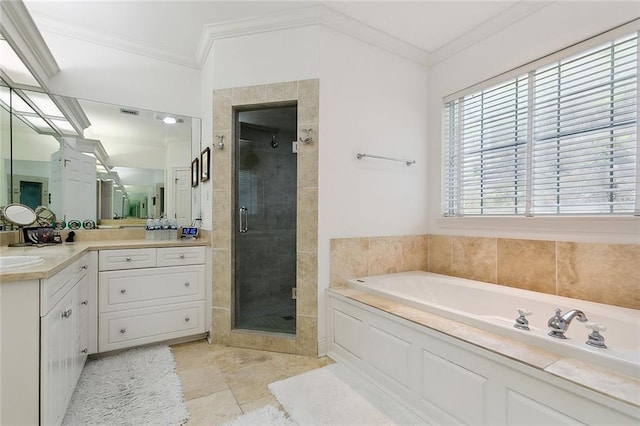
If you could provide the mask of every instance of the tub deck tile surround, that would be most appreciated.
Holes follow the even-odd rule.
[[[612,396],[624,402],[630,403],[640,407],[640,379],[633,378],[590,365],[578,360],[568,358],[564,358],[548,366],[545,371],[556,376],[589,388],[605,395]]]
[[[428,256],[428,267],[427,271],[447,275],[451,275],[452,253],[452,237],[444,235],[428,235],[428,245],[429,249]]]
[[[423,325],[432,329],[446,333],[450,333],[459,328],[464,327],[465,326],[461,324],[436,315],[431,314],[408,306],[396,303],[395,305],[389,307],[388,312],[402,318],[404,318],[417,324]],[[354,299],[361,301],[357,296],[353,296]]]
[[[377,296],[360,292],[356,290],[344,287],[337,287],[327,290],[333,293],[356,301],[450,336],[470,344],[541,370],[558,377],[629,404],[640,407],[640,380],[623,375],[540,349],[472,327],[426,313],[414,308]]]
[[[499,238],[497,242],[497,284],[550,294],[556,294],[556,243],[552,241],[508,239]]]
[[[494,238],[453,236],[452,239],[452,250],[451,275],[462,278],[491,283],[497,283],[496,246],[498,241]]]
[[[463,326],[451,330],[448,334],[466,342],[495,353],[539,369],[544,369],[563,358],[561,356],[529,345],[514,341],[474,327],[468,326]]]
[[[557,242],[558,267],[558,294],[567,297],[583,299],[608,304],[640,309],[640,245]]]
[[[571,242],[443,235],[404,235],[406,236],[339,238],[330,240],[330,288],[341,287],[350,278],[414,270],[421,270],[550,294],[640,310],[640,244],[618,244]]]

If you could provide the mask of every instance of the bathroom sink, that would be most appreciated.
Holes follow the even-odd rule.
[[[37,256],[28,256],[0,256],[0,271],[4,271],[11,268],[15,268],[33,265],[38,264],[44,261],[43,257]]]

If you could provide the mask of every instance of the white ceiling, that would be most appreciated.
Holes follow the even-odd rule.
[[[307,17],[309,23],[318,22],[331,26],[340,25],[341,31],[352,29],[361,37],[366,33],[372,38],[385,37],[389,41],[423,53],[425,58],[435,55],[439,59],[462,48],[460,41],[477,42],[478,36],[484,36],[516,21],[551,2],[543,1],[424,0],[420,1],[327,1],[321,2],[299,1],[215,1],[165,0],[161,1],[139,0],[120,1],[108,0],[75,1],[43,0],[23,0],[40,30],[63,33],[87,40],[173,61],[189,66],[200,66],[207,36],[227,28],[250,27],[265,19],[280,19],[284,16]]]

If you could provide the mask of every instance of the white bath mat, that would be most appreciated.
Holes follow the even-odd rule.
[[[286,417],[286,414],[271,405],[266,405],[268,406],[247,413],[223,424],[222,426],[267,426],[265,425],[274,426],[294,426],[297,424]]]
[[[342,364],[336,363],[323,368],[310,371],[269,385],[269,389],[289,414],[291,419],[301,425],[417,425],[425,423],[422,419],[351,369]]]
[[[133,349],[110,356],[89,360],[85,366],[73,395],[62,425],[177,425],[184,424],[188,418],[188,412],[184,402],[181,383],[175,372],[175,361],[168,346],[163,345]]]

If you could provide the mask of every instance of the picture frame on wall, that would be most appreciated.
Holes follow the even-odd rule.
[[[191,163],[191,186],[194,187],[198,186],[199,176],[199,162],[198,158],[195,158]]]
[[[206,147],[201,153],[200,158],[200,182],[204,182],[209,180],[210,172],[210,148]]]

